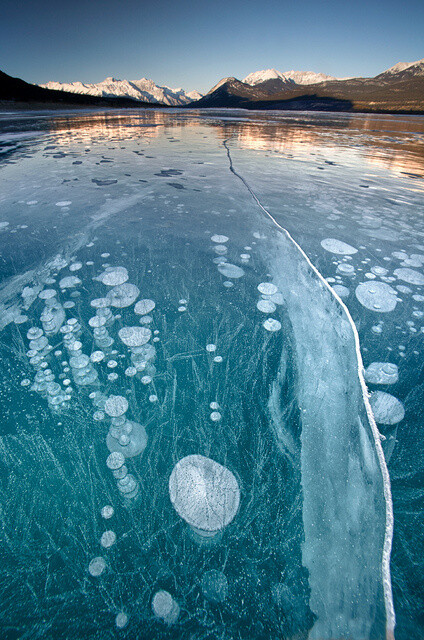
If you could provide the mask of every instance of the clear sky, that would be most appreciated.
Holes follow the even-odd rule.
[[[397,2],[390,0],[341,0],[337,1],[284,0],[150,0],[0,0],[0,69],[9,74],[37,84],[51,80],[66,82],[75,81],[98,82],[109,76],[134,80],[145,76],[160,84],[205,92],[224,76],[234,76],[241,79],[251,72],[272,67],[282,71],[293,69],[318,71],[337,76],[373,76],[400,61],[413,61],[424,57],[424,0]]]

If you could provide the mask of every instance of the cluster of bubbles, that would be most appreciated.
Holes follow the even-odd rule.
[[[424,276],[420,270],[424,265],[424,253],[408,253],[404,251],[393,251],[390,256],[384,256],[385,266],[375,264],[370,266],[371,258],[365,258],[358,266],[358,271],[365,271],[363,281],[356,285],[354,290],[356,299],[365,309],[377,314],[388,314],[394,311],[399,303],[404,301],[403,296],[410,296],[413,303],[412,318],[406,322],[406,329],[411,334],[416,334],[419,330],[424,331],[424,327],[416,328],[416,320],[424,317],[424,312],[417,307],[416,303],[424,302],[424,297],[420,290],[415,288],[424,286]],[[356,277],[356,267],[350,262],[353,256],[358,253],[358,249],[340,240],[333,238],[325,238],[320,245],[328,252],[341,257],[336,263],[336,275],[327,279],[337,294],[343,299],[349,299],[351,291],[350,286],[345,286]],[[383,390],[375,390],[371,392],[370,400],[376,421],[384,430],[397,424],[404,418],[405,412],[402,402],[392,395]],[[372,385],[394,385],[399,379],[398,366],[391,362],[372,362],[365,370],[364,374],[367,382]],[[377,336],[383,333],[384,322],[381,320],[371,327],[371,331]],[[405,347],[399,344],[399,357],[405,357]],[[389,267],[393,261],[397,261],[391,275]],[[348,283],[342,281],[342,276],[347,279]],[[395,439],[393,432],[389,437]],[[424,251],[424,246],[419,248]]]
[[[152,328],[155,301],[149,298],[139,299],[140,289],[130,282],[126,267],[103,265],[102,272],[93,279],[108,289],[103,296],[91,299],[90,306],[95,311],[84,328],[77,317],[66,317],[67,311],[74,308],[75,301],[59,302],[59,294],[72,289],[71,297],[77,298],[82,279],[72,274],[59,280],[59,292],[51,288],[42,288],[38,295],[45,305],[40,317],[42,328],[32,326],[28,333],[30,362],[36,371],[32,389],[46,397],[51,408],[55,412],[67,409],[74,394],[72,384],[92,402],[92,419],[107,426],[105,441],[109,453],[105,464],[115,480],[118,492],[126,505],[133,503],[141,495],[139,482],[130,467],[132,459],[143,454],[149,440],[145,427],[131,416],[129,403],[125,395],[116,395],[102,388],[105,361],[112,372],[106,376],[111,384],[119,377],[114,371],[118,358],[129,357],[130,365],[124,370],[127,378],[137,378],[142,384],[154,387],[156,351],[155,343],[159,341],[159,331]],[[172,506],[188,527],[189,535],[200,545],[210,545],[221,539],[224,530],[236,516],[240,502],[240,488],[236,476],[226,467],[203,455],[193,454],[179,460],[169,476],[169,495]],[[261,322],[264,329],[272,333],[281,330],[281,322],[272,316],[284,301],[276,286],[270,282],[261,282],[257,287],[260,296],[256,306],[262,317]],[[225,277],[223,286],[229,289],[246,273],[242,267],[226,260],[228,236],[212,235],[217,271]],[[216,569],[205,571],[201,579],[201,588],[205,599],[215,603],[223,602],[228,596],[228,582],[224,573]],[[171,593],[160,589],[153,596],[151,605],[154,616],[167,625],[174,624],[180,616],[180,605]],[[98,541],[104,555],[93,556],[88,564],[88,572],[94,578],[100,578],[108,569],[107,552],[117,543],[117,536],[113,528],[106,528]],[[204,349],[212,362],[218,364],[224,362],[215,343],[209,342]],[[222,420],[221,405],[215,400],[209,403],[211,422],[217,423]],[[121,310],[130,307],[135,319],[115,328]],[[129,623],[129,615],[121,610],[115,617],[116,628],[122,629]],[[62,386],[56,380],[49,361],[54,357],[60,362]],[[101,517],[106,521],[114,517],[115,507],[108,503],[101,510]],[[251,247],[246,247],[240,257],[240,264],[249,265]],[[83,264],[75,261],[68,266],[71,272],[80,271]],[[181,298],[178,311],[187,310],[188,299]],[[155,403],[158,399],[156,393],[150,393],[149,400]],[[127,350],[126,354],[119,352],[119,344]],[[49,343],[49,338],[56,341],[54,348]],[[54,278],[50,278],[49,285],[55,284]],[[25,386],[31,382],[24,380],[21,385]]]

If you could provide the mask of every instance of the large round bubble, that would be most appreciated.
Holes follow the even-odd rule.
[[[368,309],[377,312],[389,312],[395,309],[397,302],[397,292],[389,285],[385,283],[377,281],[370,281],[358,285],[355,291],[356,297],[361,304]]]
[[[169,480],[169,490],[171,502],[181,518],[197,531],[202,532],[216,533],[226,527],[234,518],[239,508],[240,496],[240,491],[238,483],[234,475],[227,468],[212,460],[202,455],[189,455],[182,459],[175,465]]]
[[[376,422],[383,425],[394,425],[401,421],[404,417],[405,413],[403,404],[396,398],[392,395],[381,391],[374,391],[370,397],[370,402]]]

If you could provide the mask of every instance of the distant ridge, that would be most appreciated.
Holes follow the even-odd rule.
[[[123,108],[158,107],[164,105],[138,101],[128,98],[106,97],[97,97],[47,89],[26,82],[18,78],[11,77],[0,70],[0,102],[4,102],[9,107],[18,104],[24,106],[30,106],[44,109],[47,105],[50,108],[64,108],[68,106],[116,108]]]
[[[79,94],[96,96],[101,97],[121,97],[130,98],[139,101],[153,103],[160,103],[170,106],[179,106],[187,104],[194,100],[200,99],[203,95],[196,91],[186,92],[181,88],[172,89],[166,86],[160,86],[156,84],[151,80],[143,77],[139,80],[121,80],[111,77],[107,77],[104,81],[97,83],[85,83],[79,82],[63,83],[50,81],[39,86],[49,89],[58,90]]]
[[[373,78],[345,78],[339,79],[313,72],[298,72],[292,71],[283,73],[273,68],[252,73],[245,77],[243,81],[233,77],[223,78],[204,96],[199,100],[190,104],[190,108],[219,108],[228,107],[235,108],[260,109],[372,112],[393,113],[424,113],[424,59],[409,63],[398,63]]]

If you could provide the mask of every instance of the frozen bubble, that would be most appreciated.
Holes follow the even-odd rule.
[[[223,360],[222,356],[216,356],[213,358],[213,362],[218,363],[222,363],[223,361]]]
[[[178,618],[180,610],[179,606],[175,600],[174,600],[169,592],[162,590],[155,594],[152,600],[152,609],[156,617],[160,618],[168,624],[174,624]]]
[[[26,335],[27,335],[28,340],[36,340],[43,336],[43,330],[37,327],[31,327],[28,331]]]
[[[102,535],[100,541],[101,546],[104,548],[109,548],[115,544],[116,540],[116,536],[115,532],[111,530],[106,530]]]
[[[225,263],[218,265],[218,270],[221,274],[227,278],[231,278],[236,279],[241,278],[245,273],[242,268],[237,266],[230,263]]]
[[[154,394],[153,394],[149,396],[149,401],[152,403],[154,403],[158,401],[158,396]]]
[[[236,479],[229,469],[210,459],[201,455],[189,455],[180,460],[174,467],[169,480],[169,489],[171,502],[179,515],[184,520],[198,532],[215,533],[227,526],[234,518],[239,508],[240,496],[240,490]]]
[[[215,344],[214,344],[211,343],[206,345],[206,351],[210,353],[211,353],[215,352],[217,348]]]
[[[276,294],[278,290],[276,286],[272,283],[267,282],[263,282],[259,284],[257,288],[261,294],[268,295],[270,296]]]
[[[396,288],[400,293],[404,294],[408,294],[412,293],[412,289],[411,288],[404,285],[397,285]]]
[[[355,290],[356,297],[361,304],[368,309],[377,312],[389,312],[395,309],[397,303],[396,290],[386,283],[375,281],[373,282],[360,283]]]
[[[394,270],[394,275],[398,278],[410,284],[417,285],[424,285],[424,275],[417,271],[413,269],[407,268],[399,268]]]
[[[80,262],[73,262],[69,267],[69,271],[74,272],[80,270],[82,267],[82,263]]]
[[[111,417],[118,417],[124,415],[128,408],[128,402],[125,397],[112,395],[105,401],[105,410],[107,414]]]
[[[90,305],[94,308],[98,308],[96,309],[103,308],[107,308],[111,306],[110,300],[106,298],[99,298],[91,300]]]
[[[107,367],[111,369],[115,368],[119,365],[118,364],[116,360],[109,360],[107,363]]]
[[[107,297],[110,303],[110,305],[116,308],[124,308],[129,306],[133,304],[137,298],[140,292],[138,288],[134,285],[129,283],[125,283],[114,287],[108,292]]]
[[[115,622],[116,626],[118,629],[122,629],[126,627],[129,621],[129,617],[126,613],[122,612],[120,612],[116,615]]]
[[[350,292],[348,288],[343,285],[342,285],[337,284],[332,287],[335,292],[339,297],[343,299],[348,297]]]
[[[102,282],[104,285],[111,286],[115,286],[124,284],[129,278],[127,270],[125,267],[108,267],[103,273],[98,276],[98,280]]]
[[[185,299],[180,299],[179,302],[179,304],[184,305],[185,305],[189,302]]]
[[[374,266],[372,267],[371,268],[371,272],[377,276],[383,276],[387,275],[388,271],[389,270],[380,266]]]
[[[142,299],[135,304],[134,308],[134,312],[137,314],[142,315],[146,315],[150,313],[155,307],[156,305],[154,301],[150,299]]]
[[[97,577],[101,575],[104,571],[106,567],[106,561],[101,557],[95,557],[90,561],[88,569],[89,573],[94,577]]]
[[[224,287],[228,288],[232,288],[234,285],[234,283],[230,281],[224,281],[223,284]]]
[[[99,328],[105,325],[107,321],[106,318],[107,317],[96,315],[89,319],[88,323],[91,328]]]
[[[62,278],[59,282],[59,287],[62,289],[72,288],[77,286],[77,285],[81,284],[81,280],[76,276],[69,276]]]
[[[114,510],[113,506],[109,505],[105,505],[101,510],[101,516],[105,519],[110,519],[114,514]]]
[[[131,347],[136,347],[141,346],[145,344],[150,340],[151,336],[151,330],[146,327],[124,327],[119,330],[118,334],[121,340],[126,346]]]
[[[365,377],[366,381],[375,384],[395,384],[398,380],[398,369],[397,365],[387,362],[372,362],[365,370]]]
[[[106,252],[102,253],[100,257],[102,258],[106,258],[110,257],[110,253]]]
[[[132,377],[136,375],[137,374],[137,370],[135,367],[131,366],[125,370],[125,375],[129,377]]]
[[[44,300],[48,300],[53,298],[57,296],[57,294],[56,290],[52,289],[43,289],[38,295],[39,298]]]
[[[141,378],[141,383],[145,385],[146,385],[152,382],[152,380],[151,376],[146,375]]]
[[[220,412],[216,411],[213,411],[210,415],[210,419],[214,422],[221,420],[222,416]]]
[[[242,260],[246,260],[246,261],[250,259],[251,255],[249,254],[243,253],[239,255]]]
[[[178,311],[181,312],[181,313],[186,311],[187,309],[187,307],[182,305],[178,307]]]
[[[275,332],[281,329],[281,324],[278,320],[271,318],[267,318],[264,322],[262,326],[268,331],[273,332]]]
[[[209,406],[212,410],[218,410],[220,408],[218,403],[216,402],[211,402]]]
[[[215,570],[209,570],[202,575],[201,586],[204,597],[208,600],[216,603],[225,601],[228,594],[228,582],[226,576],[221,571]]]
[[[211,236],[211,241],[218,244],[223,244],[225,243],[230,239],[227,237],[228,236],[215,234]]]
[[[60,201],[56,203],[56,206],[61,207],[66,207],[68,206],[73,202],[69,201]]]
[[[276,310],[276,306],[275,303],[270,300],[267,299],[263,300],[262,299],[258,301],[256,306],[258,310],[264,313],[272,313]]]
[[[342,263],[337,266],[336,272],[341,274],[343,275],[347,275],[349,276],[354,274],[355,272],[354,266],[350,264]]]
[[[74,307],[75,307],[75,302],[71,301],[66,301],[63,303],[63,307],[66,309],[70,309]]]
[[[321,246],[327,251],[334,254],[341,255],[352,255],[357,254],[358,250],[350,245],[344,242],[334,238],[327,238],[321,241]]]
[[[30,385],[31,383],[32,382],[28,379],[23,379],[20,384],[21,384],[22,387],[25,387]]]
[[[144,315],[146,316],[141,316],[139,320],[140,324],[145,325],[149,324],[153,322],[153,317],[149,315]]]
[[[415,294],[411,297],[417,302],[424,302],[424,296],[419,294]]]
[[[105,417],[105,413],[102,411],[95,411],[93,415],[93,419],[96,421],[102,421]]]
[[[405,413],[403,404],[396,398],[392,395],[381,391],[373,391],[370,396],[370,403],[377,423],[385,425],[393,425],[399,423],[404,417]]]
[[[109,469],[114,470],[121,468],[124,465],[125,459],[124,455],[120,452],[116,451],[111,453],[110,454],[106,460],[106,464]]]
[[[103,351],[99,350],[95,351],[90,355],[90,358],[91,362],[96,363],[101,362],[105,357],[105,355]]]

